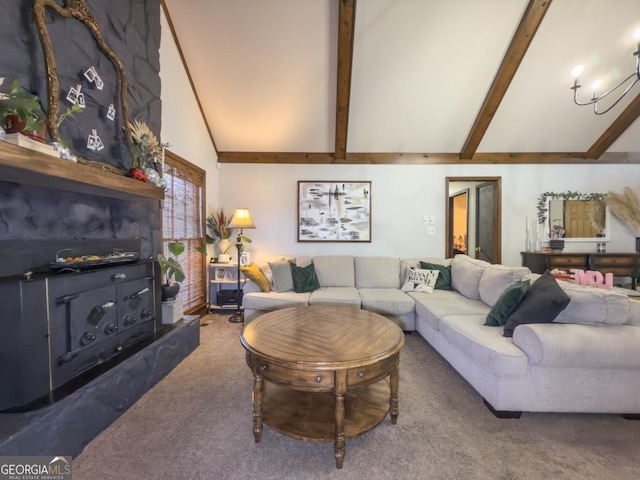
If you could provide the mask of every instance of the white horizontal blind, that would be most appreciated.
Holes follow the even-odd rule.
[[[168,246],[170,242],[183,242],[186,250],[179,256],[178,260],[182,265],[186,278],[181,284],[179,296],[183,303],[185,312],[191,312],[206,304],[206,287],[205,256],[196,251],[196,247],[204,246],[204,210],[205,200],[204,196],[206,172],[170,151],[165,150],[164,177],[168,184],[163,205],[163,251],[165,255],[169,255]]]

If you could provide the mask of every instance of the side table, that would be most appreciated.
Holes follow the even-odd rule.
[[[237,303],[234,298],[229,302],[218,303],[218,293],[225,290],[237,291],[237,263],[219,263],[211,262],[208,267],[209,289],[209,312],[218,311],[235,310],[237,307]],[[241,282],[243,283],[247,280],[241,275]],[[227,286],[233,288],[224,288]]]

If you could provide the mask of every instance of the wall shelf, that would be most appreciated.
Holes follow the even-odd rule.
[[[0,181],[16,182],[20,184],[122,199],[129,199],[133,197],[139,197],[160,200],[164,199],[164,190],[154,185],[136,180],[104,170],[58,158],[4,142],[0,142]]]

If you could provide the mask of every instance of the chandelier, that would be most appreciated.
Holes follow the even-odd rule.
[[[595,115],[601,115],[606,113],[616,106],[626,95],[640,79],[640,27],[634,33],[634,37],[638,42],[636,50],[633,54],[636,58],[636,62],[635,71],[628,76],[615,86],[609,90],[599,94],[598,91],[602,84],[602,80],[597,80],[592,84],[593,94],[590,101],[582,102],[578,100],[578,91],[581,87],[579,77],[582,73],[584,68],[581,64],[577,66],[571,71],[574,78],[574,83],[571,88],[574,92],[574,103],[581,106],[593,105]],[[619,97],[604,110],[598,110],[598,102],[615,92],[619,93]],[[628,84],[624,90],[620,90],[627,84]]]

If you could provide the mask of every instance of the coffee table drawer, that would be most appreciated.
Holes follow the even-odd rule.
[[[294,387],[317,388],[330,388],[334,386],[334,371],[322,371],[316,372],[291,369],[277,365],[272,364],[263,360],[259,360],[257,367],[259,373],[265,378],[274,382]]]
[[[375,364],[357,368],[349,369],[347,372],[347,384],[351,386],[381,378],[389,374],[392,369],[394,368],[398,361],[398,355],[393,355],[393,356]]]

